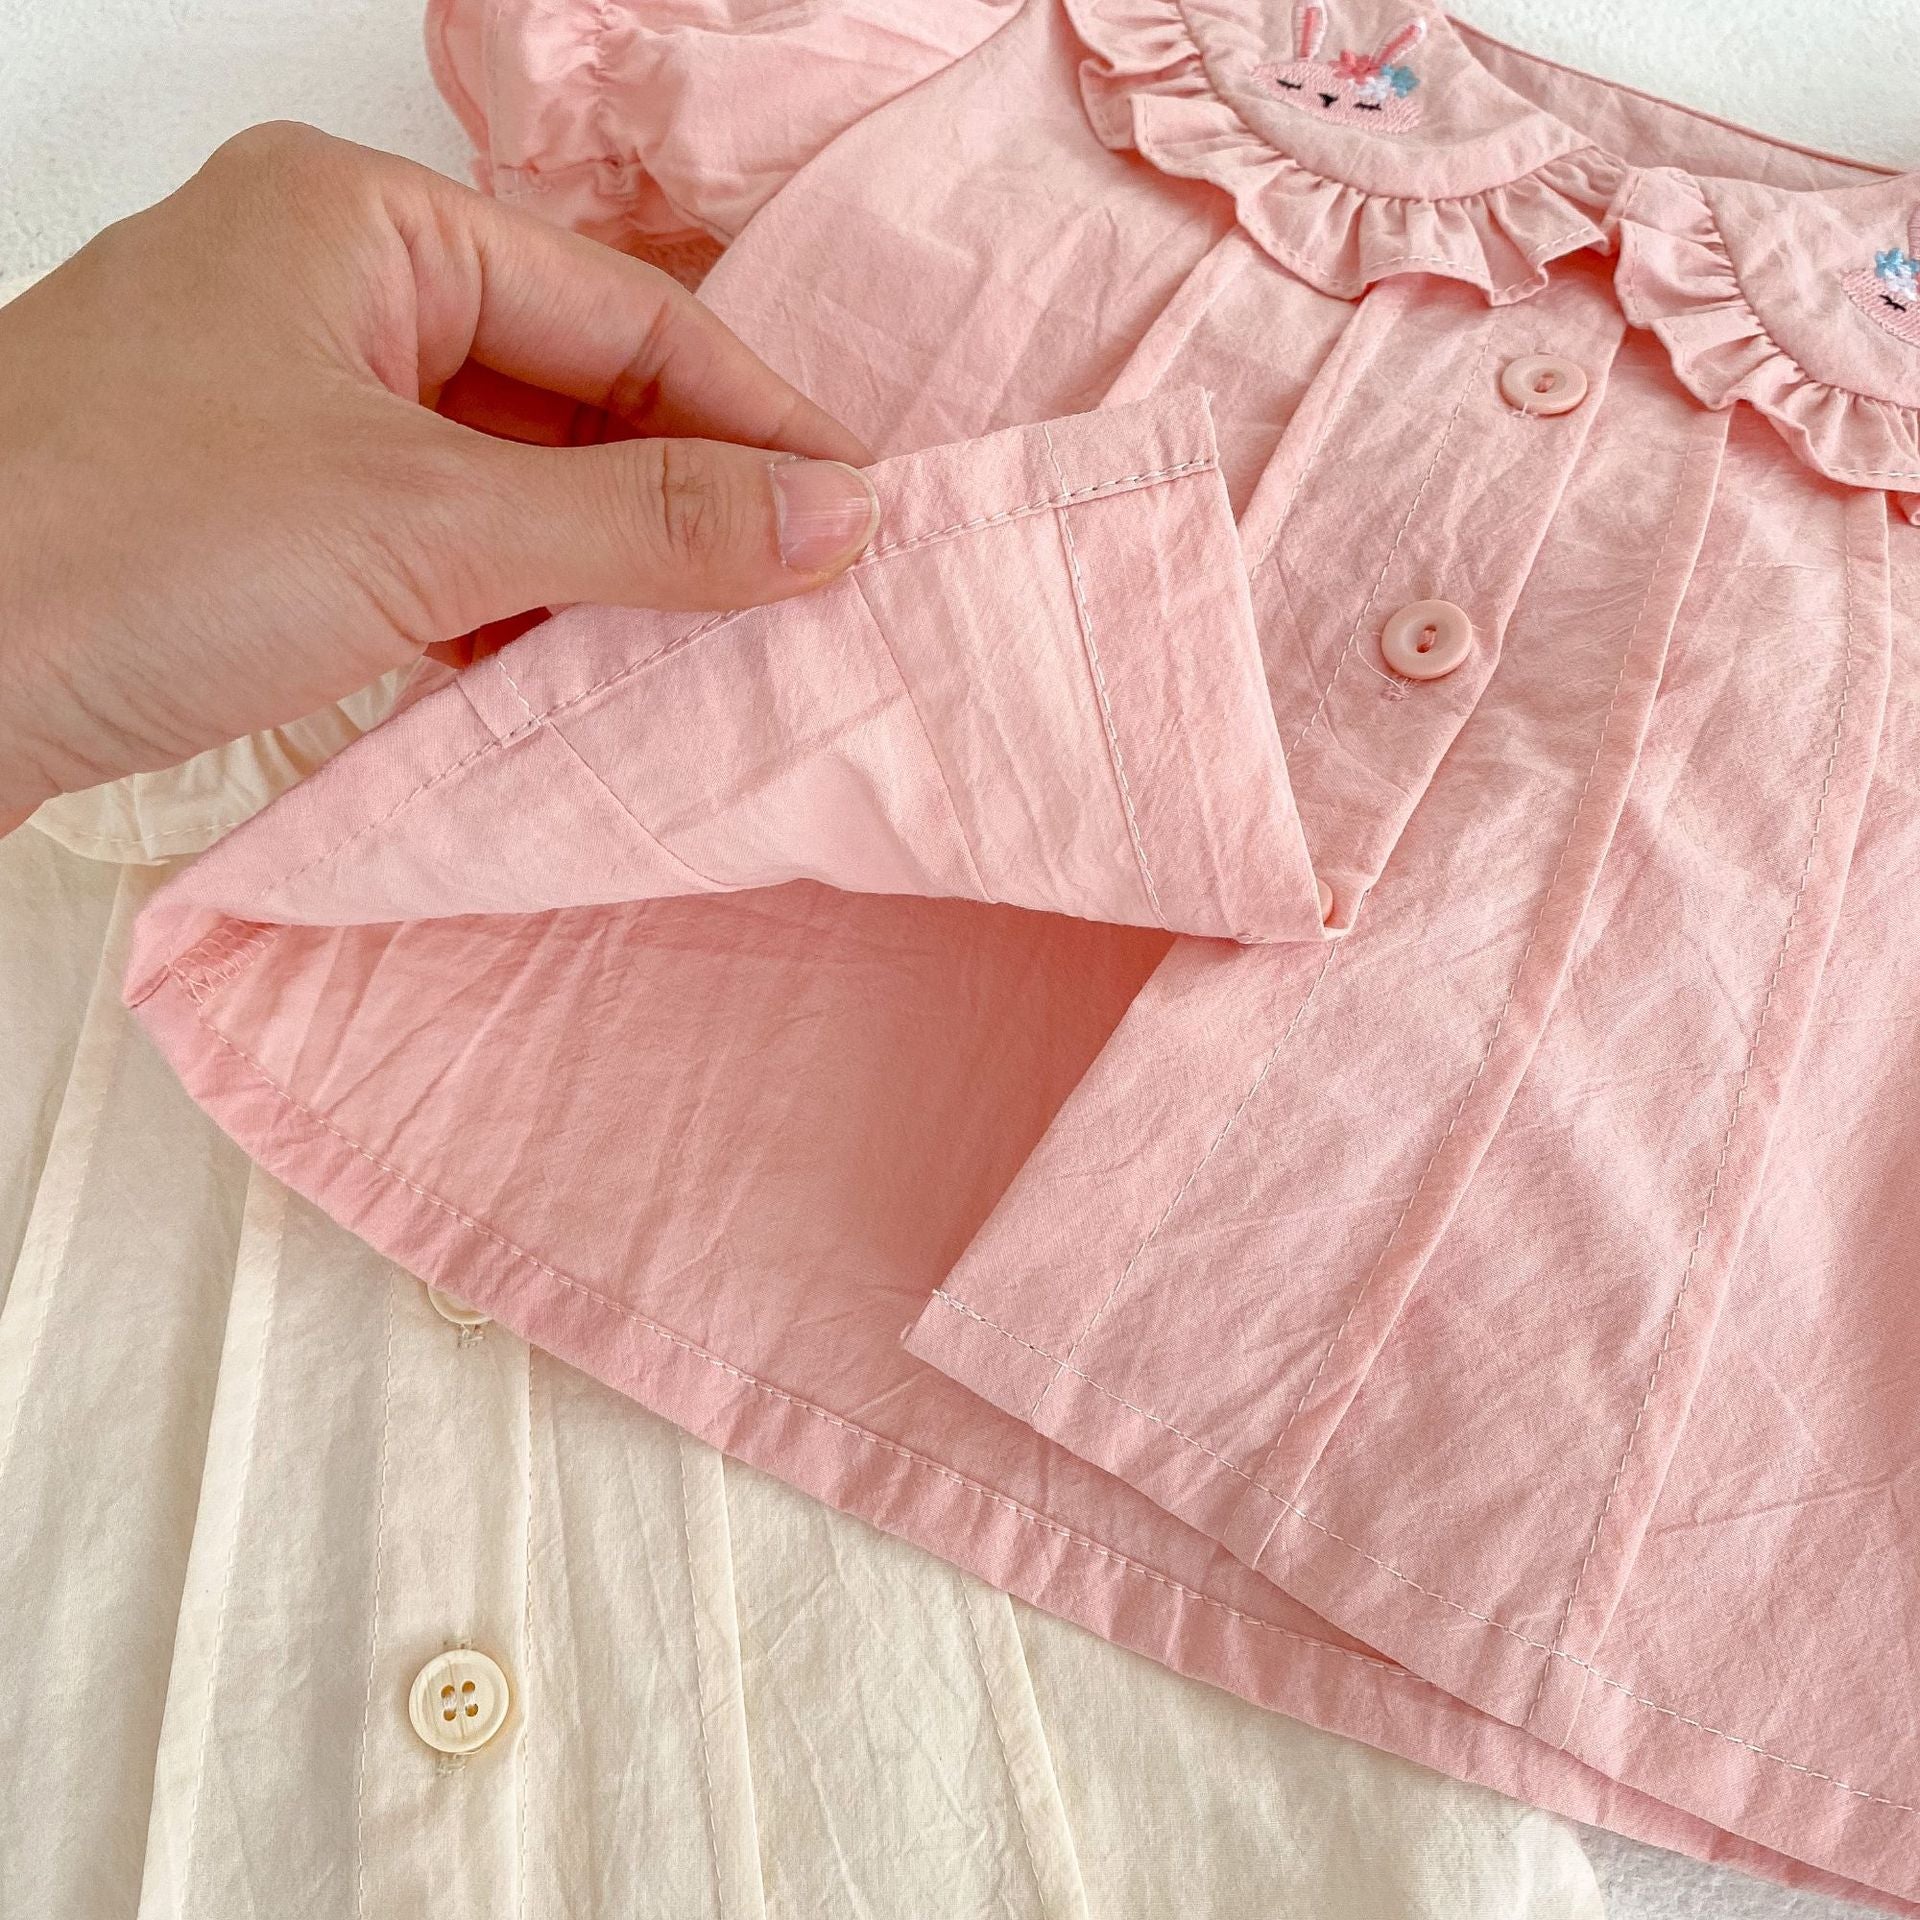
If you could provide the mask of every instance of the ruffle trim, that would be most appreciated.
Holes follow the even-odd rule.
[[[1776,341],[1748,298],[1710,204],[1698,183],[1682,172],[1666,170],[1643,176],[1620,214],[1621,259],[1615,287],[1629,321],[1654,333],[1668,349],[1676,375],[1703,405],[1720,410],[1742,400],[1764,416],[1806,465],[1838,483],[1893,492],[1910,521],[1920,520],[1920,412],[1816,379]]]
[[[1102,143],[1114,150],[1133,150],[1168,175],[1211,182],[1232,196],[1240,224],[1263,249],[1311,285],[1340,299],[1356,298],[1378,280],[1413,269],[1475,285],[1494,306],[1522,300],[1546,286],[1550,261],[1581,249],[1612,250],[1610,209],[1626,171],[1598,147],[1581,148],[1550,160],[1514,180],[1474,194],[1432,199],[1371,193],[1311,169],[1256,130],[1218,90],[1174,0],[1065,0],[1073,26],[1093,55],[1080,66],[1081,95],[1090,121]]]
[[[575,34],[577,45],[548,55],[539,148],[553,157],[542,164],[502,164],[494,159],[495,115],[489,110],[488,47],[492,11],[485,0],[427,0],[422,28],[429,75],[476,150],[468,171],[476,188],[507,203],[527,206],[544,220],[657,263],[687,286],[695,286],[719,249],[697,223],[671,202],[640,159],[604,155],[594,124],[603,107],[598,82],[583,89],[562,86],[554,75],[571,72],[597,76],[601,67],[600,40],[610,28],[605,10],[591,7],[553,10],[550,22]]]

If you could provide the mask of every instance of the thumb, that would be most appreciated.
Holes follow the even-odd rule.
[[[533,447],[473,434],[481,474],[474,490],[461,568],[470,569],[461,598],[476,597],[472,626],[538,605],[593,601],[675,610],[731,609],[761,604],[811,590],[837,575],[867,548],[880,512],[872,485],[858,469],[842,463],[698,439],[637,438],[573,448]]]

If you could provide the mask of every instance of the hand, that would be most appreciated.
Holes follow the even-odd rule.
[[[0,312],[0,834],[51,795],[153,767],[314,710],[421,652],[548,605],[587,600],[679,609],[741,607],[809,590],[857,557],[878,518],[860,441],[767,368],[675,281],[646,265],[491,201],[425,168],[291,123],[241,133],[168,199],[109,228]]]

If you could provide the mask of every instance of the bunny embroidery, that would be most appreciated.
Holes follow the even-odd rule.
[[[1920,346],[1920,209],[1916,209],[1909,223],[1906,246],[1876,251],[1873,269],[1855,268],[1842,274],[1842,283],[1853,304],[1883,329],[1909,345]]]
[[[1399,61],[1426,37],[1426,21],[1416,16],[1394,30],[1371,55],[1343,49],[1336,62],[1319,58],[1327,27],[1326,7],[1310,2],[1296,7],[1294,22],[1296,58],[1286,63],[1266,63],[1255,69],[1255,78],[1286,103],[1344,125],[1365,126],[1377,131],[1404,132],[1419,124],[1422,106],[1412,97],[1419,77]]]

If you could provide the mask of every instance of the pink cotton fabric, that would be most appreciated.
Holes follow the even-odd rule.
[[[1658,1843],[1917,1910],[1920,1871],[1914,1160],[1920,1117],[1909,951],[1920,927],[1919,348],[1860,308],[1856,276],[1908,232],[1920,185],[1735,130],[1517,53],[1433,13],[1404,53],[1421,111],[1378,127],[1280,92],[1302,24],[1261,0],[899,0],[886,8],[441,0],[429,42],[490,191],[681,268],[720,252],[703,295],[769,359],[881,449],[882,526],[866,559],[816,597],[719,617],[573,607],[385,724],[169,885],[142,919],[127,993],[197,1099],[268,1168],[409,1268],[726,1449],[1096,1631],[1269,1706]],[[1407,681],[1378,651],[1395,608],[1439,596],[1468,610],[1474,648],[1445,678]],[[1500,369],[1536,352],[1578,362],[1589,392],[1573,412],[1533,418],[1501,398]],[[1359,0],[1331,12],[1323,62],[1391,43],[1407,11]]]

